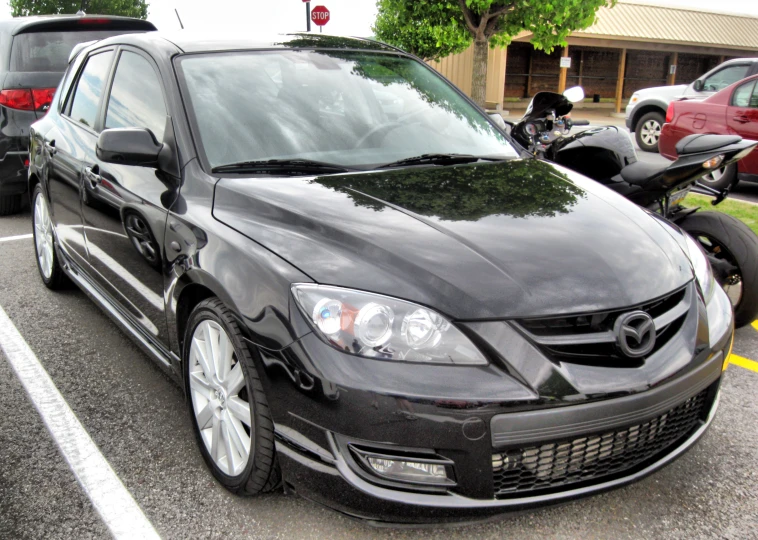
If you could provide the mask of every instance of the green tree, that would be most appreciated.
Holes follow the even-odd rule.
[[[379,39],[408,50],[425,59],[436,58],[464,50],[473,40],[474,52],[472,83],[472,98],[481,106],[485,105],[488,47],[507,46],[513,37],[525,30],[532,33],[531,43],[537,48],[550,52],[554,47],[566,44],[566,39],[571,32],[591,26],[596,20],[596,12],[602,5],[614,6],[617,0],[377,0],[378,14],[374,30]]]
[[[46,15],[51,14],[74,14],[80,10],[84,11],[89,14],[116,15],[146,19],[148,14],[148,4],[146,0],[9,0],[12,16]]]

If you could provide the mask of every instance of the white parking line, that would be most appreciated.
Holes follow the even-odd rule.
[[[27,234],[23,235],[20,235],[0,238],[0,243],[3,242],[7,242],[21,240],[29,239],[33,238],[33,234]]]
[[[14,371],[21,382],[61,452],[106,525],[116,539],[136,538],[145,539],[160,538],[157,533],[74,414],[47,373],[0,305],[0,345]]]

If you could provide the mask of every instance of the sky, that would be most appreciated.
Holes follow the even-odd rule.
[[[195,31],[247,33],[254,32],[269,34],[298,31],[304,31],[306,23],[305,8],[302,0],[149,0],[149,19],[162,31],[172,31],[180,29],[174,9],[178,10],[185,28]],[[375,0],[314,0],[310,6],[324,5],[331,11],[331,21],[323,28],[326,34],[369,37],[376,12]],[[730,0],[717,4],[712,0],[620,0],[705,10],[753,15],[758,17],[758,0]],[[0,0],[0,19],[10,17],[10,11],[6,0]]]

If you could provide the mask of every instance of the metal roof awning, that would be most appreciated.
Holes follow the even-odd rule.
[[[568,40],[569,44],[590,46],[663,50],[744,56],[758,51],[758,18],[655,5],[620,2],[612,8],[603,7],[598,11],[596,23],[589,28],[572,33]],[[530,41],[531,33],[525,32],[516,36],[515,41]]]

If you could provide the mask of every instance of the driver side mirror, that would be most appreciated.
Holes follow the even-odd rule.
[[[585,94],[581,86],[575,86],[564,91],[563,96],[569,101],[573,103],[581,102],[584,98]]]
[[[702,91],[704,87],[704,81],[700,79],[698,79],[694,81],[693,85],[693,89],[698,92]]]
[[[157,168],[159,163],[159,156],[164,145],[157,142],[153,134],[150,130],[142,128],[116,128],[104,130],[99,136],[96,147],[96,156],[103,162],[116,164]]]

